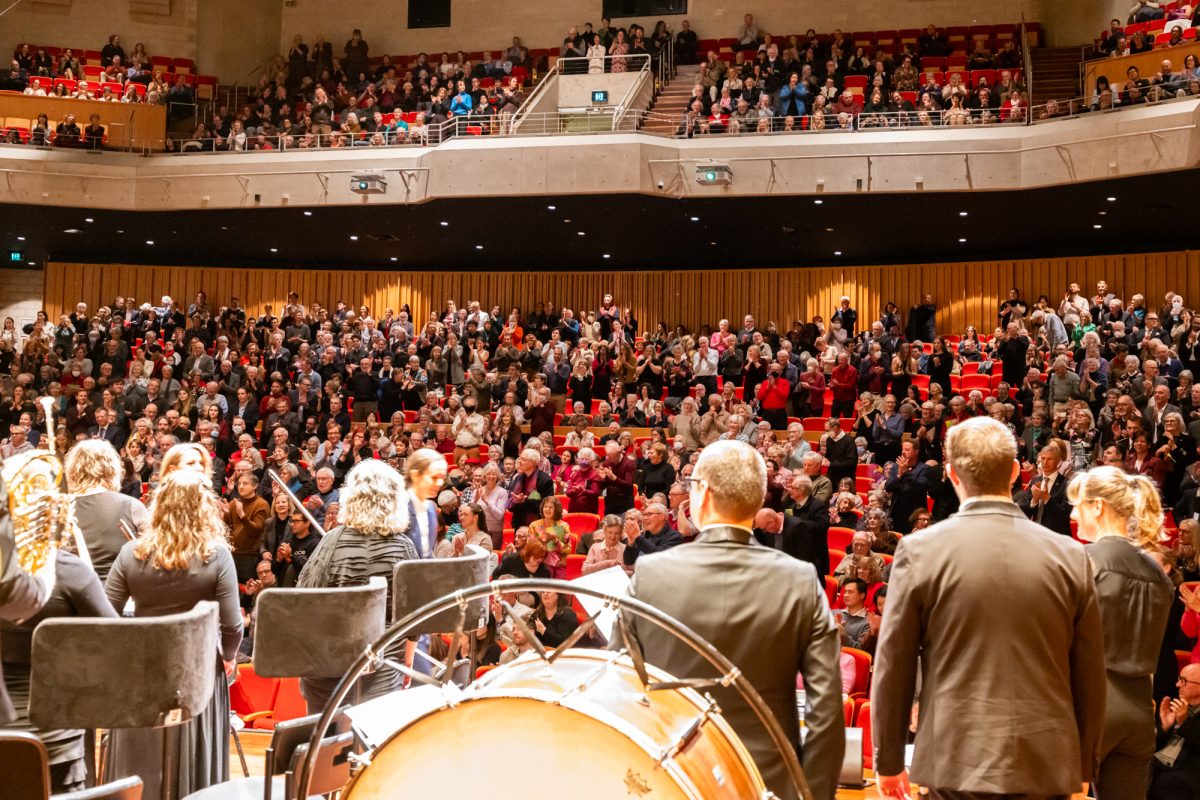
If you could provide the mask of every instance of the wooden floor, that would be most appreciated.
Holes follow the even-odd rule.
[[[259,732],[243,731],[240,735],[242,745],[250,775],[260,775],[263,771],[263,759],[264,751],[270,740],[270,734],[266,732]],[[865,800],[869,797],[873,800],[879,797],[872,786],[864,790],[842,789],[838,791],[837,800]],[[231,742],[230,757],[231,777],[237,778],[243,775],[235,746]]]

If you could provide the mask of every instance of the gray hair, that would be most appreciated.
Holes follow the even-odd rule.
[[[371,459],[362,461],[350,470],[341,489],[338,522],[342,525],[367,533],[373,533],[385,536],[407,529],[409,521],[408,515],[406,486],[403,478],[397,471],[380,460]]]

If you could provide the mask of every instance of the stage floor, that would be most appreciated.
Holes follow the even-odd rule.
[[[270,732],[243,731],[240,735],[242,745],[250,775],[254,776],[263,774],[264,752],[270,741]],[[875,800],[878,796],[871,784],[865,790],[839,789],[836,800]],[[242,772],[235,745],[231,741],[230,756],[231,777],[242,777]]]

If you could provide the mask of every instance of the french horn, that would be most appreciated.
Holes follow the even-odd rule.
[[[0,469],[8,494],[8,508],[12,523],[18,565],[27,573],[38,574],[53,561],[58,547],[74,544],[85,561],[89,560],[75,517],[73,498],[62,490],[63,466],[54,452],[53,397],[43,397],[38,400],[45,410],[48,450],[38,449],[18,454],[5,460]]]

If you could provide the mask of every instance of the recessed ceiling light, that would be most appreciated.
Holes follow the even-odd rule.
[[[146,240],[146,244],[152,246],[155,244],[154,240]]]
[[[710,246],[716,246],[717,243],[715,241],[711,241],[713,242],[710,242]]]
[[[273,247],[269,249],[271,253],[277,253],[278,251],[278,249]]]
[[[91,218],[85,218],[85,223],[93,223],[95,219]]]
[[[27,238],[23,236],[19,236],[17,237],[16,237],[18,241],[25,241],[26,239]]]
[[[697,216],[693,216],[689,219],[693,222],[697,222],[701,219]]]
[[[1103,216],[1107,215],[1107,212],[1105,211],[1100,211],[1099,210],[1098,215]]]
[[[583,231],[578,231],[577,234],[579,236],[584,236],[587,234]]]
[[[556,206],[554,205],[549,205],[548,204],[547,209],[552,211],[556,210]]]
[[[819,205],[823,204],[823,200],[819,199],[817,199],[813,200],[814,204]]]
[[[83,232],[78,229],[74,228],[64,229],[63,233],[68,234],[79,234]]]
[[[483,249],[483,245],[479,244],[478,243],[475,247],[476,250],[481,250]]]
[[[439,223],[443,227],[447,227],[449,226],[449,222],[444,220]]]
[[[965,238],[959,238],[958,241],[960,243],[964,243],[968,240]]]
[[[304,216],[312,217],[312,212],[310,211],[305,211],[303,212]]]
[[[607,254],[603,254],[603,258],[605,259],[609,259],[611,257],[610,254],[609,254],[605,253]]]
[[[391,257],[390,260],[392,262],[396,262],[398,261],[398,257]]]
[[[1099,224],[1094,224],[1093,227],[1095,229],[1101,229],[1103,225]]]
[[[838,250],[834,251],[834,256],[838,256],[842,255],[842,251]]]
[[[34,261],[29,261],[28,260],[27,265],[31,266],[35,266],[36,265]]]
[[[825,230],[827,232],[833,232],[835,229],[832,227],[826,227]]]
[[[568,224],[572,221],[569,219],[563,219],[564,223],[568,223]]]
[[[1118,199],[1114,196],[1110,196],[1106,198],[1108,202],[1114,202]]]
[[[350,235],[349,238],[352,241],[358,241],[358,236],[356,235]]]
[[[960,217],[964,217],[968,216],[968,212],[966,211],[960,211],[959,214]]]

